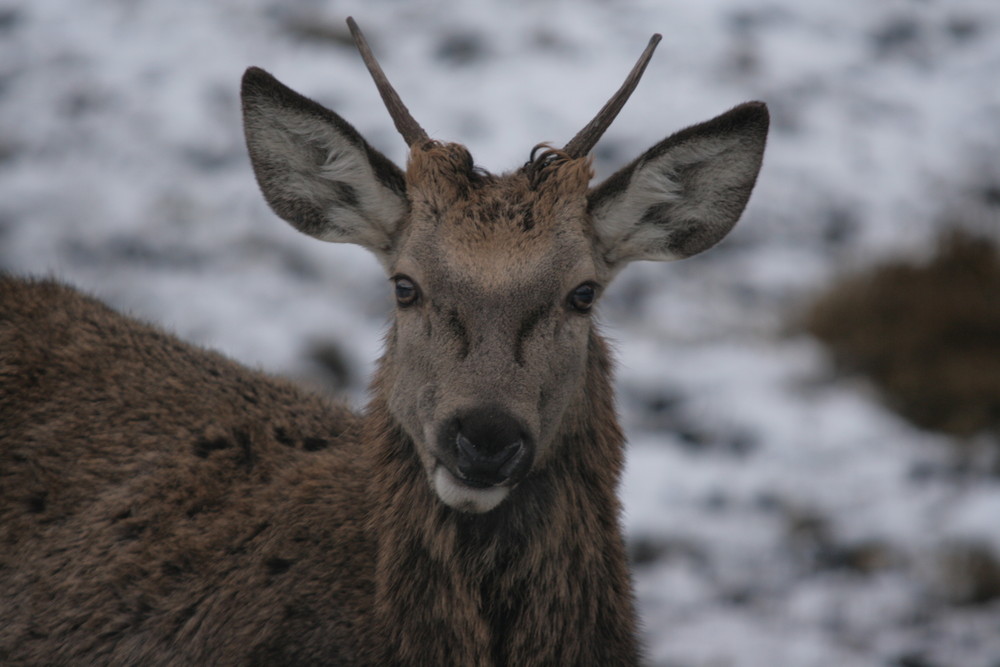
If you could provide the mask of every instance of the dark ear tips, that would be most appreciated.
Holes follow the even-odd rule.
[[[693,130],[697,129],[701,133],[720,131],[736,132],[749,130],[752,135],[758,136],[767,134],[770,122],[770,114],[766,104],[759,101],[753,101],[740,104],[715,118],[687,129]],[[682,130],[680,134],[686,132]]]
[[[257,93],[268,84],[272,84],[277,81],[273,76],[266,71],[258,67],[252,66],[246,69],[241,80],[241,96],[245,97]]]
[[[271,75],[261,68],[254,66],[249,66],[245,71],[242,78],[242,82],[245,84],[261,76],[270,77]]]
[[[288,87],[264,69],[257,67],[250,67],[245,70],[241,80],[241,98],[245,103],[254,100],[275,100],[285,104],[293,104],[298,106],[319,107],[315,103]]]
[[[769,130],[770,120],[770,114],[767,105],[760,101],[752,101],[738,105],[718,118],[731,128],[748,128],[754,135],[765,138]]]
[[[770,123],[770,113],[766,103],[759,101],[751,101],[738,106],[737,108],[742,110],[746,114],[749,124],[755,124],[767,128]]]

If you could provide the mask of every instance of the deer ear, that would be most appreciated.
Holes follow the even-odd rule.
[[[397,166],[367,143],[358,132],[338,115],[288,88],[262,69],[251,67],[243,76],[241,91],[246,142],[256,178],[265,198],[275,213],[302,232],[325,241],[354,243],[371,249],[384,263],[391,252],[408,209],[404,174]]]
[[[711,247],[728,233],[741,215],[754,185],[761,164],[769,123],[767,108],[763,103],[754,102],[741,105],[716,118],[681,131],[665,139],[591,191],[588,197],[588,205],[604,259],[614,271],[634,260],[671,260],[691,256]]]

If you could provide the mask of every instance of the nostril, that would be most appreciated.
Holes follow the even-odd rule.
[[[523,440],[519,439],[509,443],[495,452],[488,453],[477,447],[471,440],[462,433],[456,435],[457,465],[463,475],[478,477],[508,477],[516,466],[519,452],[523,449]]]
[[[523,446],[523,442],[520,439],[509,444],[495,455],[498,462],[501,465],[510,461]]]
[[[523,447],[523,441],[519,439],[492,453],[487,453],[483,449],[476,447],[464,434],[458,433],[456,439],[457,448],[460,455],[470,460],[480,461],[486,463],[495,463],[499,466],[509,461]]]
[[[460,431],[457,435],[456,440],[458,452],[460,456],[468,460],[473,460],[479,457],[479,453],[468,438],[466,438]]]
[[[500,474],[506,477],[510,477],[522,457],[518,456],[523,449],[523,441],[519,440],[509,445],[502,453],[503,457],[499,470]]]

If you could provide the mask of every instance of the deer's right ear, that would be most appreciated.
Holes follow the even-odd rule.
[[[262,69],[250,67],[243,76],[241,91],[245,137],[255,176],[267,202],[278,215],[302,232],[325,241],[353,243],[366,247],[386,263],[408,211],[404,174],[396,165],[369,145],[354,128],[335,113],[288,88]]]

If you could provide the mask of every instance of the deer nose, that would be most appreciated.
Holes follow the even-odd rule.
[[[486,487],[501,484],[525,468],[530,458],[529,438],[520,422],[502,409],[488,407],[469,411],[455,418],[449,431],[457,470],[463,480],[471,486]]]
[[[463,434],[459,433],[456,439],[457,447],[457,467],[467,481],[488,485],[496,485],[508,479],[516,463],[515,457],[523,448],[523,440],[518,440],[511,442],[495,452],[487,454],[475,445]]]

